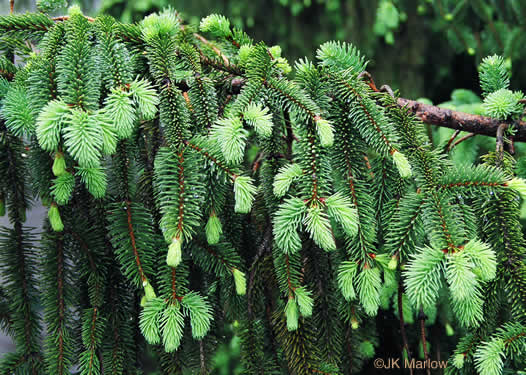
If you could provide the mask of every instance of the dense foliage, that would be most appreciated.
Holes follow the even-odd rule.
[[[232,332],[240,339],[243,374],[334,374],[367,371],[371,358],[382,354],[381,340],[401,327],[397,356],[433,358],[449,358],[447,373],[479,373],[486,375],[522,370],[526,359],[526,254],[520,219],[520,196],[526,196],[526,182],[516,176],[515,161],[501,139],[481,164],[454,164],[442,143],[434,148],[422,123],[407,109],[397,105],[396,96],[373,90],[364,72],[368,62],[352,44],[324,42],[316,52],[316,62],[302,58],[292,68],[277,47],[258,42],[216,13],[201,20],[198,31],[182,21],[173,9],[153,14],[134,24],[121,23],[107,15],[88,19],[74,6],[67,17],[52,18],[43,12],[0,17],[1,185],[2,203],[13,226],[1,232],[0,259],[5,281],[0,292],[0,322],[17,344],[16,351],[1,358],[0,371],[5,374],[68,374],[78,366],[81,374],[146,374],[146,360],[153,357],[157,372],[165,374],[210,373],[215,350]],[[484,113],[507,122],[521,118],[524,107],[523,93],[509,90],[510,75],[504,58],[488,56],[479,67],[484,100],[479,106]],[[49,207],[43,233],[36,233],[24,225],[26,209],[38,198]],[[513,125],[502,133],[503,138],[513,135]],[[385,326],[377,316],[391,319]]]

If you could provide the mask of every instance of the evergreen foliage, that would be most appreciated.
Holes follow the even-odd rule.
[[[278,49],[253,40],[221,15],[204,17],[198,30],[184,23],[172,9],[150,15],[137,24],[123,24],[107,16],[89,19],[74,6],[67,17],[54,20],[43,13],[0,17],[0,50],[28,40],[38,46],[35,52],[15,50],[21,62],[1,70],[0,113],[0,193],[12,226],[0,232],[0,261],[5,279],[0,296],[1,325],[14,339],[17,351],[1,358],[0,374],[68,374],[77,367],[81,374],[141,374],[149,348],[162,374],[209,373],[215,352],[229,326],[240,337],[243,372],[249,374],[340,374],[360,371],[378,350],[382,334],[378,317],[396,316],[412,327],[411,344],[400,343],[406,357],[432,353],[430,343],[421,339],[443,328],[455,341],[437,350],[441,356],[452,355],[447,372],[493,375],[520,370],[526,360],[526,251],[520,221],[519,200],[526,198],[526,182],[515,174],[515,159],[501,147],[485,156],[482,164],[456,166],[441,146],[433,147],[421,122],[389,94],[375,91],[365,78],[366,60],[354,45],[329,41],[318,48],[317,61],[301,60],[294,65],[294,79],[287,78],[291,68]],[[484,113],[502,120],[519,120],[524,110],[523,93],[509,91],[509,76],[498,55],[485,59],[480,68]],[[32,199],[50,206],[42,234],[36,234],[22,224]],[[376,29],[382,33],[396,25],[384,24]],[[35,311],[39,303],[45,309],[42,317]],[[512,125],[503,136],[513,136]],[[31,184],[25,172],[36,176]],[[382,12],[393,12],[386,4]]]

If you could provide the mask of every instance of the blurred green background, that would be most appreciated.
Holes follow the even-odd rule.
[[[223,0],[84,0],[64,2],[64,8],[55,13],[65,13],[68,5],[79,4],[86,14],[94,16],[103,11],[125,22],[139,21],[147,14],[169,7],[178,10],[186,22],[198,25],[200,18],[214,12],[228,16],[235,26],[242,28],[258,40],[263,40],[270,45],[280,44],[283,55],[292,63],[303,56],[314,60],[317,46],[328,40],[340,40],[350,42],[357,46],[369,61],[368,71],[372,74],[378,87],[385,83],[400,91],[402,96],[413,99],[422,98],[449,108],[480,114],[480,90],[478,86],[477,67],[484,56],[495,54],[503,55],[512,73],[512,89],[519,89],[526,78],[525,60],[526,49],[522,48],[526,41],[526,0],[255,0],[245,1]],[[224,335],[231,338],[230,343],[219,347],[215,357],[217,375],[240,374],[239,361],[239,343],[234,327],[226,327]],[[487,137],[474,137],[455,148],[451,156],[456,163],[471,163],[488,150],[495,149],[495,140]],[[452,133],[451,129],[429,129],[435,144],[445,144]],[[35,0],[15,0],[15,11],[20,12],[37,9]],[[9,12],[9,0],[2,0],[1,14]],[[517,145],[518,152],[523,152],[523,145]]]

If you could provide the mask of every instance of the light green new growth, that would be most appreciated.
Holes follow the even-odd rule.
[[[55,154],[52,169],[53,174],[58,177],[59,176],[66,172],[66,164],[65,159],[63,153],[58,152],[56,153]]]
[[[75,184],[75,180],[74,176],[70,173],[63,173],[58,177],[54,179],[53,185],[51,189],[51,193],[55,201],[60,205],[65,205],[70,200]]]
[[[181,311],[180,303],[169,304],[163,312],[160,320],[160,324],[162,336],[162,341],[165,351],[169,353],[175,351],[180,345],[183,334],[184,322],[184,317]]]
[[[300,314],[305,317],[309,317],[312,315],[312,311],[314,303],[312,296],[312,292],[306,289],[303,285],[302,287],[296,288],[294,291],[295,298],[299,309]]]
[[[117,134],[119,138],[128,138],[132,134],[137,120],[136,114],[132,104],[132,98],[130,97],[130,93],[124,91],[120,89],[112,89],[111,93],[107,97],[104,104],[104,113],[110,118],[114,125]]]
[[[221,221],[213,211],[209,217],[209,218],[205,227],[206,238],[208,243],[212,245],[218,243],[222,233],[223,233],[222,228]]]
[[[484,342],[480,345],[474,356],[477,369],[481,375],[488,375],[501,374],[505,355],[504,356],[505,342],[500,338],[495,338],[490,341]]]
[[[303,171],[301,167],[297,164],[287,164],[289,165],[282,166],[277,173],[274,178],[273,189],[274,195],[279,198],[285,196],[289,190],[291,185],[295,180],[303,175]]]
[[[65,147],[71,156],[83,167],[95,167],[99,165],[99,160],[101,153],[102,143],[101,130],[100,126],[93,117],[86,112],[80,109],[72,109],[70,115],[67,119],[67,124],[64,130]]]
[[[232,273],[234,280],[237,295],[245,295],[246,293],[246,278],[244,273],[235,267],[232,271]]]
[[[353,44],[329,41],[318,48],[314,62],[304,57],[290,66],[280,48],[253,39],[223,16],[212,14],[196,25],[171,8],[130,25],[105,14],[87,18],[76,5],[65,17],[50,17],[51,0],[42,0],[37,13],[0,15],[0,214],[6,213],[10,225],[0,230],[0,328],[13,338],[17,348],[0,359],[0,374],[130,374],[140,372],[186,374],[219,372],[216,351],[229,345],[239,346],[239,371],[246,375],[367,372],[382,340],[383,330],[406,328],[397,345],[404,359],[424,357],[423,336],[429,358],[449,353],[449,373],[499,375],[518,372],[525,361],[526,275],[521,205],[526,197],[525,164],[518,144],[515,157],[508,152],[523,136],[517,127],[524,113],[524,94],[510,90],[510,57],[485,57],[479,69],[484,102],[471,90],[456,90],[446,107],[462,111],[481,111],[508,125],[496,144],[473,138],[459,146],[445,129],[434,130],[431,139],[413,106],[403,107],[396,91],[390,95],[377,89],[365,69],[368,63]],[[381,0],[375,27],[389,41],[404,16],[405,1]],[[501,14],[513,14],[503,4],[494,15],[496,36],[510,56],[519,34],[503,27]],[[47,223],[38,235],[23,223],[34,200],[49,206]],[[455,22],[458,14],[486,13],[485,1],[463,2],[454,9],[451,1],[443,4],[447,24]],[[138,368],[147,361],[153,368]]]
[[[212,134],[213,136],[221,146],[222,152],[225,158],[229,163],[238,164],[243,160],[245,147],[248,133],[243,127],[241,120],[236,117],[234,118],[227,118],[218,120],[212,128]]]
[[[447,256],[446,267],[446,273],[445,273],[451,292],[453,298],[459,300],[463,300],[471,297],[479,285],[476,276],[472,271],[473,265],[470,258],[465,252],[461,251],[460,252],[456,252]]]
[[[503,58],[497,55],[494,55],[485,57],[479,67],[479,71],[480,85],[484,93],[487,94],[503,89],[507,89],[510,84],[510,77]]]
[[[181,249],[182,241],[179,237],[174,237],[171,242],[168,248],[168,250],[166,258],[166,262],[168,266],[172,267],[176,267],[181,263],[182,259],[182,253]]]
[[[488,94],[484,100],[482,107],[486,116],[488,116],[503,120],[520,115],[523,109],[523,105],[519,101],[523,99],[524,95],[520,92],[513,92],[508,89],[502,89]]]
[[[314,205],[307,209],[307,212],[303,221],[307,231],[316,244],[326,251],[332,251],[336,249],[336,245],[329,219],[319,206]]]
[[[496,277],[497,263],[496,255],[493,249],[487,244],[476,239],[472,239],[464,247],[463,251],[470,259],[473,264],[472,271],[483,281],[491,281]]]
[[[76,172],[80,177],[81,182],[86,186],[87,190],[91,193],[94,198],[99,199],[104,197],[106,193],[107,185],[107,178],[105,172],[102,168],[98,167],[76,167]]]
[[[64,226],[62,221],[61,218],[59,210],[56,204],[52,203],[48,211],[48,218],[52,228],[55,232],[61,232],[64,230]]]
[[[93,120],[99,125],[101,133],[102,141],[102,145],[101,150],[104,155],[110,155],[116,153],[117,144],[119,139],[115,125],[107,114],[101,109],[92,114]]]
[[[304,219],[307,208],[304,202],[298,198],[290,198],[284,200],[274,217],[273,233],[277,246],[285,253],[297,253],[301,248],[301,240],[298,231]]]
[[[250,212],[253,202],[255,198],[256,188],[253,183],[251,178],[247,176],[237,176],[234,181],[234,185],[235,205],[234,210],[238,213],[246,213]]]
[[[246,66],[246,65],[250,58],[250,56],[253,50],[253,45],[244,44],[242,45],[241,45],[238,51],[238,65],[241,66]]]
[[[506,186],[513,190],[517,191],[523,198],[524,199],[526,199],[526,182],[524,179],[520,178],[514,178],[506,182]]]
[[[6,92],[7,93],[3,101],[3,105],[0,112],[0,117],[6,120],[5,123],[8,129],[12,131],[14,135],[21,136],[25,135],[27,136],[33,134],[35,131],[35,120],[34,111],[32,110],[26,90],[23,87],[15,86]]]
[[[395,271],[396,269],[398,265],[398,260],[396,256],[392,256],[388,264],[388,269]]]
[[[140,322],[139,327],[147,342],[151,344],[159,344],[161,339],[159,327],[162,310],[164,309],[165,305],[164,301],[160,298],[152,298],[154,299],[147,300],[146,304],[141,312],[140,317]]]
[[[193,339],[199,340],[203,339],[209,331],[212,319],[213,319],[212,310],[210,305],[207,300],[195,292],[189,292],[181,299],[181,304],[185,312],[185,315],[189,316],[192,332]]]
[[[178,32],[179,24],[175,13],[167,10],[159,14],[152,14],[146,17],[142,22],[142,35],[146,42],[148,42],[160,35],[171,37],[174,36]]]
[[[371,316],[376,315],[380,304],[380,291],[381,283],[380,270],[378,267],[372,268],[368,266],[364,266],[357,277],[356,283],[356,287],[361,305],[362,305],[366,313]]]
[[[144,294],[145,292],[146,301],[148,301],[152,300],[156,298],[156,294],[154,289],[153,287],[148,280],[144,280],[143,282]]]
[[[230,24],[229,20],[223,16],[215,14],[211,14],[201,20],[200,25],[200,30],[204,32],[209,32],[215,36],[220,37],[227,37],[231,35]]]
[[[54,100],[49,102],[41,111],[37,118],[36,134],[40,147],[47,151],[55,151],[59,145],[61,130],[70,112],[67,104],[59,100]]]
[[[431,247],[422,247],[412,257],[403,273],[407,292],[412,304],[418,308],[422,307],[424,308],[433,305],[438,295],[439,290],[442,284],[441,280],[444,260],[444,253],[440,250],[435,249]]]
[[[358,264],[353,261],[345,261],[340,264],[337,277],[338,285],[341,291],[343,296],[347,301],[355,299],[356,295],[354,287],[356,273],[357,273]]]
[[[293,331],[298,329],[298,322],[299,318],[298,307],[296,300],[293,298],[289,298],[285,307],[285,314],[286,318],[287,328],[289,331]]]
[[[333,219],[339,223],[343,228],[346,234],[350,237],[354,237],[358,230],[358,215],[356,209],[352,207],[351,199],[345,196],[340,193],[336,193],[326,199],[327,210],[329,217]]]
[[[367,340],[360,343],[359,348],[360,352],[363,353],[364,357],[367,358],[373,358],[375,353],[375,349],[373,344],[369,341],[368,342]]]
[[[333,145],[334,139],[334,130],[332,124],[328,121],[319,117],[317,117],[315,122],[316,126],[317,133],[320,140],[321,145],[324,147],[329,147]]]
[[[243,118],[249,125],[253,127],[257,134],[265,138],[271,137],[273,124],[272,121],[272,115],[267,107],[263,107],[254,103],[250,103],[247,107],[243,113]]]
[[[458,354],[454,356],[453,360],[453,364],[456,368],[461,369],[464,365],[465,355],[463,354]]]
[[[394,163],[399,172],[401,177],[403,178],[407,178],[411,176],[412,174],[411,166],[410,166],[409,162],[405,156],[401,152],[397,151],[395,151],[392,155]]]
[[[154,119],[158,109],[159,102],[159,98],[155,90],[147,80],[141,79],[142,80],[136,79],[130,83],[129,89],[135,102],[136,106],[141,118],[145,120],[150,120]]]

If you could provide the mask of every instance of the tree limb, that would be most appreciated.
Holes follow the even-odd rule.
[[[438,107],[399,97],[397,101],[399,106],[408,108],[425,123],[469,132],[475,134],[496,137],[499,126],[504,123],[511,125],[512,123],[484,116],[469,114]],[[526,142],[526,122],[521,121],[516,123],[516,133],[513,138],[517,142]]]

